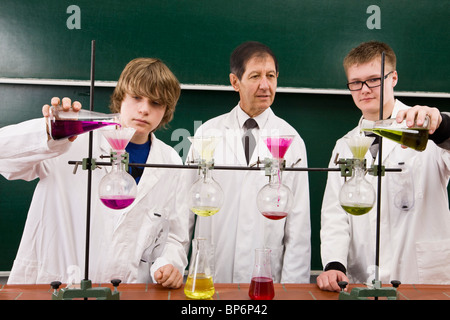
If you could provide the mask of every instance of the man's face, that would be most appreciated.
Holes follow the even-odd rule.
[[[258,56],[253,57],[246,63],[245,70],[240,81],[235,74],[230,74],[230,81],[235,91],[239,92],[240,98],[240,106],[250,117],[254,117],[260,114],[273,104],[274,99],[277,86],[277,79],[278,75],[276,71],[274,60],[271,56],[266,55],[262,57]]]
[[[370,88],[364,83],[362,89],[357,91],[350,91],[355,104],[362,112],[365,119],[374,121],[379,120],[380,100],[380,90],[381,86]],[[381,59],[375,59],[367,63],[359,65],[355,63],[346,70],[348,82],[365,81],[381,77]],[[394,105],[394,88],[397,83],[398,77],[397,72],[394,70],[387,64],[385,66],[385,75],[392,71],[394,71],[385,79],[384,86],[383,108],[384,118],[391,115]]]

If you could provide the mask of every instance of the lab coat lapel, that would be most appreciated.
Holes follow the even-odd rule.
[[[146,196],[158,181],[161,175],[161,170],[157,168],[152,168],[146,167],[138,185],[138,194],[136,199],[136,203]],[[150,152],[147,161],[147,163],[161,164],[164,163],[164,160],[160,146],[160,141],[151,133],[151,140],[152,142]]]
[[[225,141],[223,158],[226,159],[228,158],[230,153],[237,159],[237,163],[242,164],[246,164],[246,160],[242,140],[241,131],[238,124],[237,120],[237,108],[240,106],[236,106],[224,119],[225,135],[224,139]],[[231,163],[235,162],[232,158]],[[230,161],[226,161],[227,164]]]

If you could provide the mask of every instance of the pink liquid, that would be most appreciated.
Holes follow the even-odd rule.
[[[96,121],[67,120],[51,120],[51,135],[54,140],[58,140],[67,138],[88,132],[108,125],[117,125],[117,123]]]
[[[117,195],[119,196],[105,196],[100,198],[100,199],[104,205],[112,209],[116,210],[125,208],[132,204],[135,199],[134,197]]]
[[[270,137],[265,139],[265,142],[269,150],[274,158],[283,158],[290,145],[291,144],[293,139],[291,138]]]
[[[273,281],[271,278],[265,277],[256,277],[252,278],[249,290],[249,297],[253,300],[271,300],[273,299],[275,295],[274,290]]]
[[[279,220],[285,218],[287,216],[287,212],[262,212],[263,216],[269,219],[274,220]]]
[[[107,138],[108,141],[111,146],[114,150],[125,150],[125,148],[127,145],[129,141],[129,139],[121,139],[111,138]]]

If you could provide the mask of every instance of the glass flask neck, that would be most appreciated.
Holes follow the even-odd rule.
[[[362,178],[364,177],[366,173],[365,162],[364,160],[358,159],[354,159],[353,164],[353,171],[352,175],[353,177]]]
[[[116,172],[121,171],[126,171],[126,164],[128,159],[128,155],[126,152],[122,151],[116,151],[111,155],[112,163],[112,170]]]
[[[284,159],[275,159],[275,157],[272,161],[271,166],[269,178],[269,184],[271,185],[275,185],[282,184],[282,169],[284,166]]]
[[[253,277],[259,276],[272,277],[271,272],[271,250],[266,248],[262,248],[264,249],[255,249],[255,261],[253,273]]]

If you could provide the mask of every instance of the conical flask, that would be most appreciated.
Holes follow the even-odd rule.
[[[63,111],[61,106],[56,107],[52,106],[49,111],[48,123],[49,133],[53,140],[58,140],[65,139],[104,127],[110,125],[120,125],[120,114],[106,114],[82,109],[76,112],[74,111]]]
[[[345,139],[354,156],[353,165],[352,176],[349,180],[345,182],[340,191],[339,198],[341,207],[347,212],[353,215],[361,215],[365,214],[371,210],[375,202],[375,190],[373,187],[365,178],[366,171],[364,165],[364,157],[374,138],[362,136],[356,136],[351,138]]]
[[[211,216],[217,213],[223,204],[224,194],[222,189],[212,176],[213,162],[213,155],[219,138],[213,137],[189,137],[189,139],[192,143],[193,148],[200,157],[199,162],[199,176],[198,178],[191,187],[189,193],[189,207],[192,212],[200,216]]]
[[[417,151],[422,151],[426,149],[429,133],[429,118],[427,117],[423,125],[419,127],[415,122],[412,127],[408,127],[405,120],[398,124],[395,118],[375,121],[372,127],[364,127],[360,130],[365,131],[372,132],[380,136],[387,138],[400,144],[411,148]]]
[[[271,271],[271,250],[266,248],[261,249],[255,249],[255,262],[252,274],[251,284],[249,290],[249,297],[253,300],[272,300],[275,295],[272,276]]]
[[[284,160],[284,156],[286,152],[291,144],[294,137],[293,135],[286,135],[282,136],[262,137],[265,143],[274,158],[272,162],[270,170],[269,183],[267,184],[259,190],[256,200],[258,209],[264,217],[274,220],[278,220],[287,216],[292,204],[292,193],[290,189],[282,183],[282,173],[281,166]]]
[[[209,264],[207,252],[207,243],[205,238],[195,238],[192,242],[192,253],[190,263],[188,276],[184,288],[184,292],[187,297],[193,299],[210,299],[213,295],[215,291],[211,270]]]
[[[124,128],[120,127],[113,130],[103,130],[102,132],[105,137],[113,149],[112,156],[112,164],[111,171],[102,178],[99,184],[99,197],[104,205],[112,209],[123,209],[132,204],[136,197],[137,193],[137,185],[135,180],[125,169],[126,157],[129,155],[125,152],[125,148],[135,132],[135,128]]]

